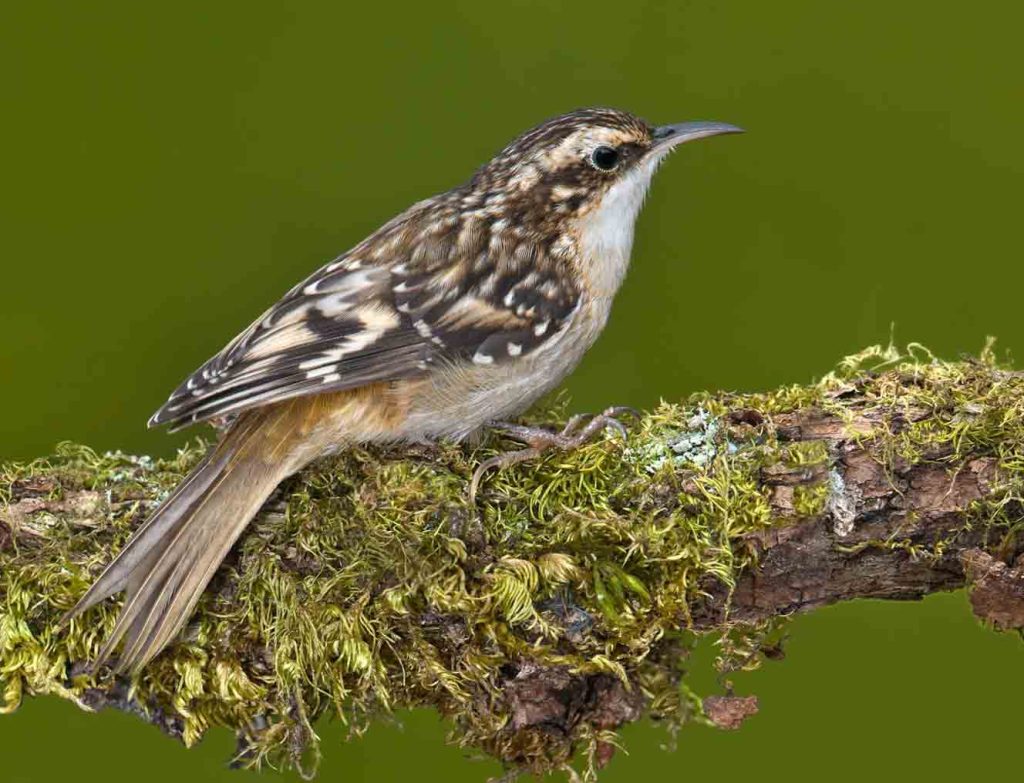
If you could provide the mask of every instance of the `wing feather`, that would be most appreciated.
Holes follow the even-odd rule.
[[[424,375],[439,360],[485,364],[516,360],[541,346],[561,330],[579,302],[579,290],[561,267],[564,262],[538,243],[508,239],[491,220],[468,226],[464,220],[436,220],[420,230],[395,220],[364,243],[307,278],[183,382],[150,420],[150,426],[165,424],[175,428],[297,396],[348,389],[372,383]]]

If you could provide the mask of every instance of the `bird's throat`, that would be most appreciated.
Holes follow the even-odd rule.
[[[628,267],[633,241],[635,224],[659,160],[651,159],[639,164],[609,188],[595,207],[579,218],[577,229],[584,267],[581,271],[593,296],[612,296],[618,290]]]

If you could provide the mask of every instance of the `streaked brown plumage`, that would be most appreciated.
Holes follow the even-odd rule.
[[[517,414],[563,379],[601,332],[628,263],[635,221],[654,170],[680,141],[739,130],[719,123],[692,123],[656,128],[623,111],[589,108],[555,118],[520,136],[460,187],[418,203],[300,284],[185,381],[149,422],[179,427],[214,418],[229,423],[221,440],[134,536],[68,615],[70,619],[115,593],[126,592],[124,608],[96,663],[103,662],[123,640],[115,669],[135,672],[172,641],[232,545],[280,481],[313,460],[352,443],[461,439],[487,424]]]

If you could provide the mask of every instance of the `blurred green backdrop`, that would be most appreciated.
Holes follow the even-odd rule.
[[[458,183],[513,135],[550,115],[588,103],[622,106],[658,122],[705,118],[740,123],[749,134],[687,147],[662,171],[639,227],[633,267],[606,334],[568,384],[578,409],[615,403],[644,406],[706,387],[748,389],[811,380],[845,353],[888,338],[893,321],[898,341],[919,340],[946,357],[979,349],[987,333],[1018,352],[1023,345],[1020,190],[1024,173],[1024,90],[1019,51],[1024,5],[990,0],[970,3],[799,0],[658,2],[344,3],[38,2],[7,3],[0,13],[0,71],[2,78],[0,252],[4,293],[0,310],[0,459],[46,454],[59,439],[167,455],[184,439],[144,430],[145,420],[179,381],[292,284],[413,201]],[[640,725],[625,732],[630,756],[616,758],[603,780],[784,776],[791,781],[934,778],[1009,771],[1019,740],[1024,689],[1024,645],[976,626],[961,594],[908,605],[853,603],[796,621],[786,661],[736,681],[762,697],[762,713],[737,734],[687,729],[675,753],[661,752],[662,730]],[[91,717],[54,701],[29,701],[15,717],[0,720],[3,781],[278,780],[225,770],[233,739],[218,733],[189,753],[127,715]],[[479,781],[498,770],[441,744],[445,728],[430,714],[413,714],[344,746],[340,727],[326,725],[323,779]]]

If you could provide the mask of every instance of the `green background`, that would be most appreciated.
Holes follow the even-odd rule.
[[[167,455],[186,438],[145,431],[144,421],[177,383],[291,285],[413,201],[458,183],[509,139],[538,120],[584,104],[627,107],[657,122],[715,118],[745,126],[749,134],[687,146],[662,170],[639,225],[632,269],[606,332],[568,384],[579,410],[674,399],[701,388],[753,389],[818,377],[839,357],[872,342],[920,340],[945,357],[978,350],[989,333],[1006,349],[1022,350],[1020,188],[1024,171],[1024,86],[1019,49],[1024,9],[1019,3],[853,2],[524,2],[438,4],[21,2],[0,10],[0,265],[0,459],[46,454],[59,439]],[[1017,639],[984,631],[971,617],[962,593],[911,604],[856,603],[823,611],[794,623],[786,661],[736,679],[740,691],[759,694],[763,712],[736,734],[686,729],[674,754],[658,750],[667,737],[652,726],[634,726],[603,780],[672,779],[902,780],[913,774],[941,780],[1019,771],[1024,650]],[[190,753],[127,715],[89,716],[54,700],[29,700],[15,717],[0,720],[3,781],[278,780],[225,770],[233,738],[216,732]],[[343,744],[339,726],[324,726],[323,779],[480,781],[499,768],[441,744],[446,727],[425,712],[373,729],[365,739]]]

